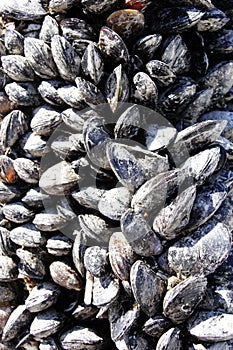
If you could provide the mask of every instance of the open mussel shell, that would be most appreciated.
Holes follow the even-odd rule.
[[[140,306],[143,311],[149,316],[154,316],[159,310],[161,306],[160,303],[161,299],[165,292],[166,284],[165,280],[158,274],[157,274],[146,264],[143,261],[137,260],[131,268],[130,275],[130,279],[133,293],[135,298],[137,302]]]
[[[175,272],[184,276],[205,276],[215,271],[224,261],[228,257],[231,247],[231,235],[228,227],[214,219],[212,219],[192,233],[180,240],[168,249],[168,260],[170,268],[175,271]]]
[[[170,319],[174,324],[179,324],[185,321],[193,312],[204,296],[207,284],[207,279],[202,277],[192,277],[192,276],[181,282],[173,288],[168,291],[165,296],[163,302],[163,311],[164,315]]]

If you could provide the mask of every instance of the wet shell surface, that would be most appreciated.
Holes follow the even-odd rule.
[[[227,227],[214,219],[208,222],[203,226],[199,228],[190,235],[183,238],[173,246],[170,247],[168,251],[168,258],[170,267],[179,274],[186,276],[192,275],[193,276],[204,276],[215,271],[216,268],[225,260],[229,253],[231,245],[231,235]]]
[[[136,300],[139,304],[144,312],[149,316],[153,316],[159,311],[160,305],[161,296],[164,294],[166,285],[164,280],[144,263],[139,260],[134,263],[131,269],[130,274],[130,279],[133,292]]]
[[[124,9],[126,10],[120,10],[112,13],[107,19],[107,25],[120,35],[123,38],[127,40],[133,36],[136,36],[143,30],[144,26],[144,16],[140,11],[134,10]]]

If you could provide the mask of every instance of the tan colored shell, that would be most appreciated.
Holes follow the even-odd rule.
[[[123,39],[129,39],[133,36],[137,35],[143,30],[144,26],[144,16],[140,11],[136,10],[129,9],[125,9],[123,10],[119,10],[112,13],[107,19],[107,25],[120,35]]]

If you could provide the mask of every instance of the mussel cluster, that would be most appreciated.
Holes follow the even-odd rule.
[[[0,350],[114,350],[233,350],[233,250],[232,246],[233,210],[233,6],[232,0],[79,0],[0,0],[0,277]]]

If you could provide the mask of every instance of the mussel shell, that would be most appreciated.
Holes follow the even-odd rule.
[[[93,292],[93,305],[99,307],[107,305],[113,302],[118,298],[120,291],[119,279],[116,278],[110,275],[108,275],[98,278],[94,277]]]
[[[0,6],[0,12],[9,17],[18,20],[18,19],[23,20],[34,20],[39,18],[43,18],[44,15],[45,17],[46,11],[43,6],[41,0],[35,0],[32,7],[30,0],[23,0],[19,3],[18,3],[13,0],[2,0]]]
[[[51,335],[57,332],[62,326],[66,317],[62,315],[64,314],[59,313],[54,309],[50,309],[46,310],[39,313],[34,319],[31,324],[30,329],[30,334],[34,336],[35,339],[41,339],[46,338]]]
[[[146,264],[139,260],[134,263],[131,269],[130,274],[130,279],[133,292],[135,298],[138,303],[144,312],[149,316],[153,316],[159,311],[161,299],[165,291],[165,281],[158,275]]]
[[[35,72],[39,77],[47,79],[51,79],[57,76],[57,72],[55,64],[53,60],[53,59],[50,47],[43,41],[39,39],[33,38],[25,38],[24,43],[24,50],[25,56],[28,60],[31,66]]]
[[[4,328],[3,331],[2,339],[5,341],[9,341],[9,340],[13,339],[20,334],[23,329],[30,323],[32,317],[30,313],[26,308],[25,305],[20,305],[16,308],[15,308],[8,319],[7,323],[6,323]]]
[[[200,312],[193,316],[190,320],[188,326],[189,331],[191,335],[202,341],[211,342],[215,342],[227,340],[232,339],[232,329],[233,315],[219,312]]]
[[[136,10],[126,9],[122,9],[124,10],[119,10],[112,13],[107,19],[107,25],[111,28],[123,38],[126,40],[128,40],[133,37],[138,35],[143,30],[144,26],[144,16],[140,11]]]
[[[168,256],[169,266],[175,271],[184,276],[205,276],[215,271],[223,262],[229,254],[231,246],[231,236],[228,227],[214,219],[212,219],[188,236],[181,239],[168,249]]]
[[[125,236],[120,232],[114,232],[110,238],[109,243],[109,258],[112,269],[115,275],[122,280],[129,280],[130,272],[131,267],[133,264],[137,259],[137,255],[133,250],[125,238]]]
[[[128,208],[129,208],[131,200],[131,194],[127,188],[123,187],[118,187],[107,191],[103,194],[98,204],[98,209],[100,213],[109,218],[113,220],[120,220],[121,217]]]
[[[58,35],[54,35],[51,41],[51,45],[52,55],[55,62],[60,75],[64,80],[69,81],[74,81],[77,76],[79,75],[80,65],[80,58],[75,52],[71,44],[65,38]]]
[[[58,298],[60,294],[60,288],[56,285],[50,282],[45,282],[40,284],[39,284],[33,288],[29,295],[25,301],[25,305],[27,309],[31,312],[39,312],[46,309],[50,307],[57,302]]]
[[[96,348],[97,349],[101,348],[103,342],[103,338],[99,337],[95,332],[95,331],[89,328],[86,328],[82,326],[74,326],[76,327],[70,329],[61,335],[60,340],[63,349],[68,350],[76,350],[78,346],[80,349],[84,345],[86,349]]]
[[[185,280],[181,282],[173,288],[168,291],[165,296],[163,302],[163,311],[164,315],[170,319],[174,324],[179,324],[185,321],[194,311],[194,310],[201,301],[204,296],[207,284],[207,279],[202,277],[190,277]]]
[[[55,261],[50,265],[49,270],[50,268],[50,274],[54,282],[59,285],[67,289],[72,290],[80,291],[83,287],[83,283],[81,278],[79,275],[67,262],[63,261]]]
[[[203,12],[195,8],[177,7],[172,7],[170,8],[165,8],[157,11],[155,15],[151,16],[151,20],[150,25],[151,30],[156,33],[168,33],[181,32],[186,30],[198,23],[198,22],[203,16],[205,12]]]
[[[110,28],[106,27],[102,27],[100,31],[99,42],[99,47],[102,53],[107,57],[114,60],[114,62],[118,63],[119,62],[127,63],[129,60],[129,55],[128,50],[124,42],[120,36]]]
[[[181,334],[180,329],[176,328],[171,328],[161,336],[158,341],[156,348],[156,350],[171,350],[175,349],[178,350],[182,350],[183,346],[182,348]]]

